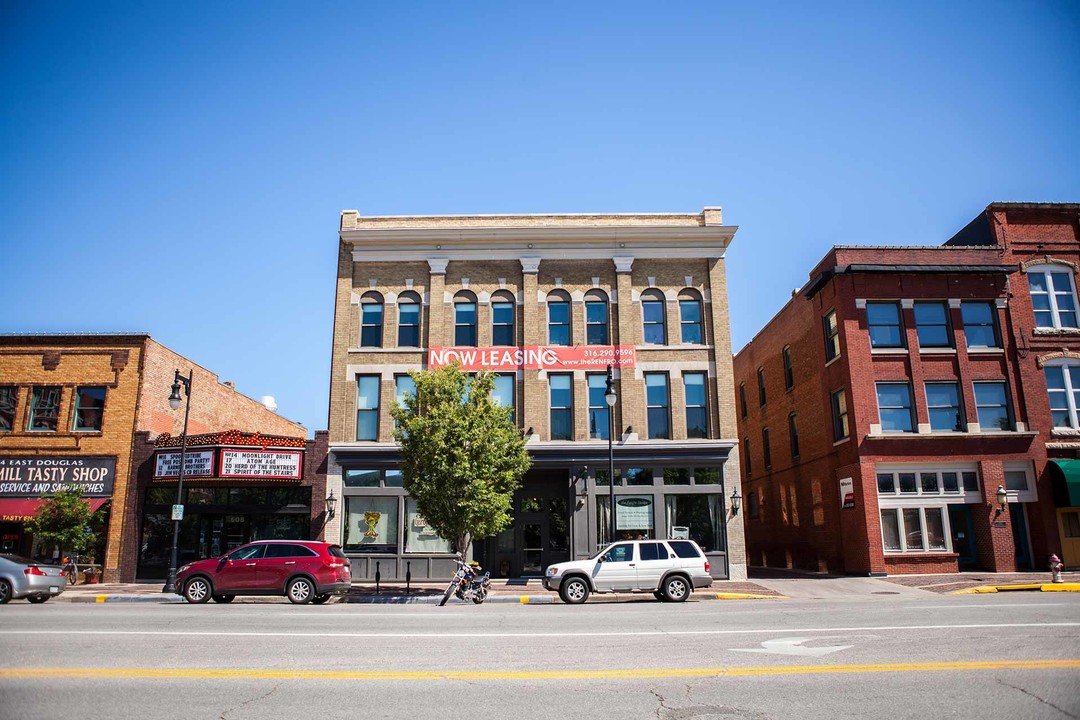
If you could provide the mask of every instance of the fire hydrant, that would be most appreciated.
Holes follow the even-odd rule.
[[[1056,554],[1052,554],[1049,559],[1049,565],[1052,575],[1052,583],[1062,583],[1063,581],[1061,575],[1063,564],[1060,558]]]

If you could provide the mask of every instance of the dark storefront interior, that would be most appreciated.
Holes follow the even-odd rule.
[[[260,539],[311,539],[311,487],[282,486],[184,487],[185,516],[180,525],[178,563],[182,565],[200,559],[219,556],[242,544]],[[174,523],[170,518],[171,507],[176,501],[176,486],[163,485],[147,488],[143,513],[137,578],[141,580],[163,579],[167,575]]]

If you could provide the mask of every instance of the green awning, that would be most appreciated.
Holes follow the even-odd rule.
[[[1080,507],[1080,460],[1050,459],[1049,466],[1052,474],[1055,503],[1056,507]]]

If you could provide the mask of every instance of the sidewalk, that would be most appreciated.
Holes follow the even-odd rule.
[[[129,584],[95,584],[70,586],[52,601],[87,603],[122,602],[175,603],[185,602],[179,595],[161,593],[162,583],[133,583]],[[403,583],[383,583],[377,588],[373,582],[354,583],[345,600],[331,600],[337,602],[376,604],[438,604],[446,587],[445,583],[414,583],[408,587]],[[508,603],[547,604],[561,602],[556,593],[545,590],[539,579],[497,580],[492,581],[491,590],[485,602]],[[690,600],[753,599],[771,599],[783,597],[780,593],[753,582],[716,581],[711,588],[696,590]],[[589,602],[654,601],[650,593],[617,593],[590,596]],[[235,603],[288,603],[286,597],[264,596],[237,596]],[[453,598],[450,602],[461,602]]]
[[[942,574],[899,575],[884,577],[846,576],[778,568],[751,567],[748,572],[753,582],[794,599],[842,599],[856,597],[871,599],[881,596],[924,596],[928,593],[947,594],[989,593],[1016,590],[1031,590],[1071,592],[1080,592],[1080,571],[1062,572],[1063,583],[1052,584],[1049,572],[996,573],[982,572],[969,572]]]

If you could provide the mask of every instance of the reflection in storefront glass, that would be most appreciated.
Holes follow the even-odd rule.
[[[722,512],[721,495],[666,495],[665,500],[667,520],[668,537],[674,537],[675,528],[687,528],[688,539],[695,541],[707,552],[723,551],[721,530]]]

